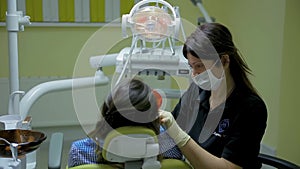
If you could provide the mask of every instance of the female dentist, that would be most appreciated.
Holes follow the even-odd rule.
[[[164,111],[160,111],[161,123],[167,127],[167,132],[175,141],[185,157],[195,169],[256,169],[261,168],[261,164],[257,160],[260,148],[260,144],[265,131],[267,119],[267,109],[264,102],[251,83],[248,77],[251,71],[239,53],[233,42],[231,33],[224,25],[217,23],[207,23],[198,27],[187,39],[183,48],[183,54],[187,58],[192,71],[192,77],[193,81],[176,106],[172,113]]]

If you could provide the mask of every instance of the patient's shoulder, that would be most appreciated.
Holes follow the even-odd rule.
[[[97,162],[97,156],[95,152],[97,145],[92,139],[88,138],[84,138],[84,139],[77,140],[73,142],[72,141],[71,148],[69,154],[68,165],[69,167],[73,167],[78,165],[89,164],[96,164]]]
[[[72,145],[83,146],[83,145],[87,146],[90,145],[91,146],[96,145],[96,144],[93,139],[87,137],[87,138],[80,139],[73,142],[72,141]]]

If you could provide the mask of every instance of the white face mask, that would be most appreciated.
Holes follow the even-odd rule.
[[[192,81],[193,79],[194,83],[198,85],[201,89],[206,90],[216,90],[220,85],[224,77],[224,69],[221,76],[221,78],[217,78],[212,72],[211,70],[215,65],[218,62],[216,61],[211,68],[195,76],[192,76]]]

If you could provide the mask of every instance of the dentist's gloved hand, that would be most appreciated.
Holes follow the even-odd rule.
[[[161,110],[159,110],[160,120],[162,124],[163,125],[167,127],[167,132],[172,139],[173,137],[173,139],[179,148],[183,146],[187,143],[190,138],[190,136],[180,128],[176,122],[176,121],[171,113],[167,111]]]

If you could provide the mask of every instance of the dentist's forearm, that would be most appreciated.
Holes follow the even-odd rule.
[[[197,144],[193,139],[189,139],[187,143],[184,146],[180,147],[180,149],[184,155],[192,165],[194,168],[195,169],[242,169],[242,168],[227,160],[223,158],[219,158],[211,154]]]
[[[238,166],[227,160],[223,158],[219,158],[211,154],[204,149],[200,146],[185,132],[179,127],[171,113],[166,111],[160,110],[160,113],[161,123],[166,125],[167,127],[167,131],[170,137],[174,138],[173,139],[184,155],[189,161],[195,169],[240,169],[242,168]]]

